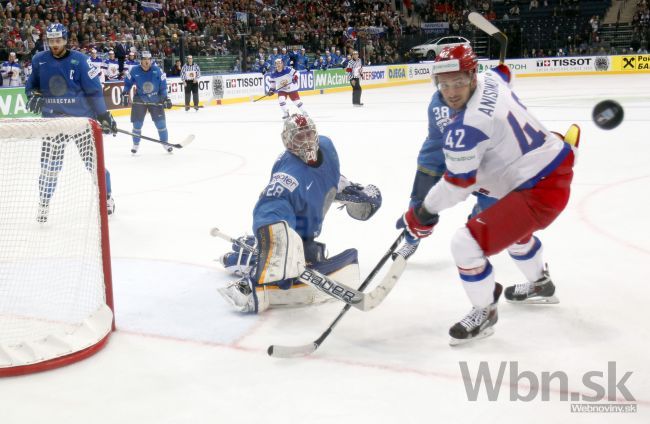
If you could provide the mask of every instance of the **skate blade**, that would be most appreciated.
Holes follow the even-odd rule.
[[[457,346],[466,344],[473,341],[483,339],[488,337],[494,334],[494,327],[489,327],[484,330],[477,335],[473,337],[465,339],[458,339],[451,337],[449,343],[450,346]]]
[[[559,304],[559,299],[555,295],[547,297],[534,297],[526,299],[521,301],[505,299],[508,303],[517,304]]]

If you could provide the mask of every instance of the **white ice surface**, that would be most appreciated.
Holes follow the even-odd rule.
[[[366,314],[352,309],[313,357],[281,361],[265,355],[268,344],[304,344],[316,338],[339,312],[341,304],[269,312],[261,316],[240,316],[230,311],[215,289],[230,279],[213,260],[230,247],[208,233],[214,225],[236,236],[250,231],[252,208],[281,149],[281,111],[274,101],[202,109],[198,112],[173,111],[167,114],[171,142],[180,142],[189,132],[198,136],[192,145],[171,155],[153,143],[143,141],[138,155],[131,156],[129,136],[107,137],[105,144],[117,210],[110,223],[117,329],[106,348],[85,361],[53,371],[21,377],[0,379],[0,423],[423,423],[650,422],[650,333],[648,321],[650,243],[647,222],[650,175],[650,75],[518,79],[515,86],[520,98],[552,129],[562,132],[574,121],[584,130],[570,204],[554,224],[540,235],[561,304],[553,306],[499,305],[500,319],[493,337],[454,349],[448,345],[447,329],[470,309],[449,252],[450,235],[463,223],[472,205],[468,202],[444,213],[434,235],[423,243],[392,293],[380,307]],[[388,89],[364,90],[364,108],[352,108],[349,93],[304,97],[305,106],[316,121],[320,133],[332,137],[338,149],[343,173],[352,180],[381,187],[384,207],[368,223],[351,220],[344,211],[330,210],[321,237],[332,254],[352,246],[359,249],[362,275],[366,275],[395,237],[394,222],[407,205],[417,153],[426,133],[426,110],[433,88],[429,83]],[[481,361],[488,361],[494,377],[501,361],[518,361],[519,370],[566,372],[569,391],[593,394],[580,380],[587,371],[607,372],[607,361],[617,362],[617,379],[633,371],[626,385],[638,402],[637,414],[570,414],[570,401],[560,401],[561,387],[554,381],[549,401],[510,401],[510,374],[506,371],[497,402],[489,402],[484,388],[475,402],[468,400],[458,362],[466,361],[474,375]],[[598,130],[591,121],[591,109],[598,99],[615,98],[626,108],[624,124],[612,131]],[[520,282],[522,277],[505,253],[494,258],[497,280],[505,284]],[[148,117],[142,133],[157,135]],[[529,385],[522,379],[518,393],[525,395]],[[130,129],[128,118],[118,118],[120,127]]]

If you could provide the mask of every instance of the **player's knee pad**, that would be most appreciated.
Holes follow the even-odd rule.
[[[159,132],[162,131],[167,131],[166,124],[166,120],[155,120],[154,123]]]
[[[468,270],[484,267],[487,261],[483,251],[466,226],[461,227],[463,228],[458,229],[452,238],[451,245],[451,250],[457,267],[461,269]]]
[[[512,245],[507,248],[508,252],[513,259],[521,261],[522,260],[527,260],[532,258],[542,249],[542,245],[540,241],[537,237],[533,236],[526,241],[522,243],[516,243]]]

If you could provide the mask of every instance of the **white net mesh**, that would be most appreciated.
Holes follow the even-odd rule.
[[[3,120],[0,124],[0,367],[13,367],[47,360],[89,347],[105,337],[111,329],[112,315],[106,305],[106,285],[103,268],[101,218],[100,196],[106,196],[99,189],[95,137],[88,120],[84,118],[63,118],[47,120]],[[63,343],[64,347],[50,346],[53,342]],[[25,350],[35,352],[26,357]],[[87,326],[97,326],[89,332]]]

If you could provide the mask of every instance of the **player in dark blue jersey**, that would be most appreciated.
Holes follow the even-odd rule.
[[[342,281],[347,278],[349,284],[358,279],[357,249],[349,249],[331,258],[326,258],[324,244],[314,241],[320,234],[325,216],[333,201],[338,201],[345,206],[349,215],[358,220],[368,220],[381,205],[381,194],[375,186],[369,185],[365,187],[349,182],[340,172],[338,155],[332,141],[327,137],[318,135],[315,125],[309,117],[302,115],[291,115],[284,123],[282,137],[286,150],[274,164],[269,183],[261,194],[253,212],[253,231],[256,236],[242,239],[258,248],[259,255],[251,255],[234,245],[233,250],[220,258],[225,267],[243,277],[218,291],[240,312],[260,312],[271,306],[305,305],[325,300],[316,289],[293,281],[305,264]]]
[[[117,125],[111,114],[107,110],[99,77],[100,71],[90,63],[90,58],[79,52],[66,49],[68,32],[63,24],[49,24],[46,33],[50,49],[36,54],[32,60],[32,73],[26,83],[25,91],[28,98],[27,108],[32,112],[47,117],[62,117],[69,116],[94,118],[100,123],[105,134],[117,134]],[[66,144],[71,140],[65,133],[58,136],[44,139],[41,158],[41,173],[39,179],[39,189],[40,201],[38,218],[39,222],[47,222],[50,201],[56,188],[59,173],[63,165],[63,157]],[[111,194],[110,174],[106,170],[106,177],[108,214],[113,214],[115,206]],[[93,165],[89,159],[85,157],[86,167],[90,170]]]
[[[141,55],[142,63],[133,67],[125,79],[122,97],[122,105],[126,107],[130,104],[129,92],[135,84],[136,89],[133,98],[133,104],[131,112],[131,121],[133,125],[133,133],[140,135],[145,116],[149,112],[156,127],[161,141],[168,142],[168,136],[164,108],[170,109],[172,105],[171,100],[167,94],[166,74],[157,66],[152,66],[151,52],[143,51]],[[140,137],[134,136],[131,152],[135,154],[139,150]],[[172,153],[173,147],[162,145],[168,153]]]

